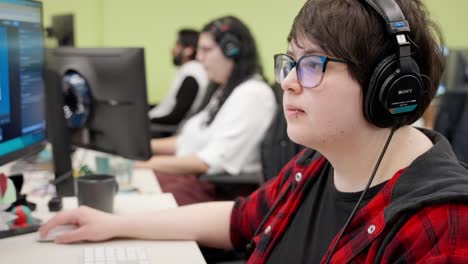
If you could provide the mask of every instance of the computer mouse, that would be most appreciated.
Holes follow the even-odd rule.
[[[44,238],[40,238],[40,236],[38,240],[40,242],[52,242],[56,239],[55,238],[63,234],[74,230],[78,228],[78,226],[71,224],[67,224],[65,225],[60,225],[56,226],[49,230],[49,231],[45,237]]]

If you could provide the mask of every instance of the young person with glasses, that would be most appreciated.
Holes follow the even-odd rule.
[[[409,125],[421,116],[435,94],[443,68],[443,61],[434,36],[438,31],[431,21],[421,0],[376,1],[340,0],[308,0],[295,19],[288,38],[289,44],[286,54],[275,55],[275,74],[282,87],[285,113],[288,124],[288,134],[292,140],[308,147],[285,166],[278,176],[249,196],[230,202],[204,203],[146,215],[138,228],[125,226],[143,216],[113,216],[85,208],[59,214],[40,230],[43,235],[54,225],[73,222],[81,226],[76,232],[64,235],[56,242],[67,243],[82,240],[100,240],[115,237],[132,237],[148,239],[185,239],[196,240],[203,245],[241,250],[249,253],[248,263],[468,263],[468,171],[458,163],[446,138],[432,131],[414,128]]]

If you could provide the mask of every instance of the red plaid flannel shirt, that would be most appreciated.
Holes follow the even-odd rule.
[[[468,205],[459,203],[437,203],[422,206],[414,213],[403,215],[390,223],[386,222],[384,210],[391,202],[393,188],[404,170],[399,170],[369,203],[358,211],[336,249],[330,263],[373,263],[377,261],[381,263],[468,263]],[[232,243],[237,250],[245,250],[246,245],[253,241],[255,246],[249,259],[248,263],[265,263],[275,245],[286,229],[294,214],[298,209],[304,197],[303,189],[306,182],[313,180],[327,162],[323,156],[314,159],[302,160],[306,149],[284,167],[279,176],[266,184],[247,198],[239,198],[236,202],[231,217],[231,227],[230,234]],[[330,253],[328,251],[322,260],[322,264]],[[386,235],[392,239],[385,239]]]

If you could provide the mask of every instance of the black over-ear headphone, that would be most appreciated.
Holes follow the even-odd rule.
[[[411,114],[418,110],[422,102],[423,86],[420,76],[420,70],[415,60],[411,57],[410,42],[408,38],[410,27],[397,3],[393,0],[365,0],[385,21],[387,25],[387,30],[390,35],[395,37],[396,42],[398,46],[397,53],[387,57],[378,63],[370,80],[367,91],[364,97],[364,114],[367,120],[379,127],[390,127],[394,125],[396,119],[402,118]]]
[[[235,59],[235,58],[239,57],[241,50],[240,46],[240,42],[237,36],[230,32],[230,27],[229,22],[227,18],[223,18],[214,22],[211,32],[212,32],[220,47],[223,53],[226,57]]]

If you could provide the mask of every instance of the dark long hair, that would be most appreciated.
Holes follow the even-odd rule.
[[[259,74],[263,79],[263,70],[260,64],[259,55],[254,38],[246,25],[237,18],[233,16],[225,16],[212,21],[203,27],[202,32],[209,33],[213,35],[215,41],[219,45],[223,38],[228,34],[234,37],[238,45],[239,51],[237,55],[232,58],[234,61],[234,66],[229,78],[223,90],[218,103],[210,113],[209,117],[206,124],[209,125],[214,119],[222,106],[232,92],[238,85],[252,77],[255,74]],[[201,109],[203,109],[208,105],[213,94],[219,87],[219,84],[211,83],[202,104]]]

